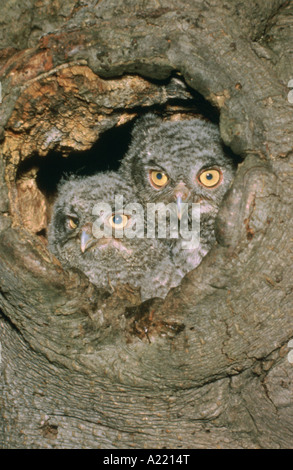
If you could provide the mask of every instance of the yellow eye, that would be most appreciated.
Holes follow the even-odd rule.
[[[150,173],[150,181],[153,186],[157,189],[160,189],[164,187],[168,183],[169,179],[169,177],[163,172],[155,170],[151,170]]]
[[[123,214],[112,214],[110,218],[109,219],[109,223],[112,228],[117,229],[121,229],[125,228],[128,222],[129,218],[127,215]]]
[[[77,218],[75,218],[69,217],[68,220],[69,228],[73,230],[77,228],[79,222]]]
[[[220,183],[222,176],[222,172],[221,174],[220,170],[214,169],[207,169],[200,173],[198,177],[200,183],[206,187],[211,188],[216,186]]]

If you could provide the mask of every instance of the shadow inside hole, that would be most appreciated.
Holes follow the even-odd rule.
[[[127,151],[131,138],[131,132],[135,119],[122,125],[114,127],[104,132],[90,150],[72,152],[65,157],[61,152],[54,151],[50,151],[45,158],[35,155],[22,162],[18,170],[18,179],[28,173],[32,168],[36,169],[36,182],[38,187],[51,204],[57,193],[58,184],[63,177],[68,178],[73,174],[83,176],[89,176],[99,172],[111,170],[115,171],[120,167],[120,162]],[[158,85],[166,87],[169,98],[167,102],[163,105],[156,105],[143,108],[135,108],[131,111],[139,116],[151,111],[169,119],[172,114],[188,114],[201,117],[217,124],[219,123],[219,114],[218,109],[213,106],[207,101],[197,92],[185,84],[181,76],[179,78],[175,72],[173,77],[165,81],[155,81]]]
[[[116,171],[120,167],[120,162],[128,148],[130,142],[132,122],[111,129],[103,133],[100,138],[93,146],[90,150],[74,152],[65,157],[59,152],[50,152],[45,159],[39,158],[36,181],[39,189],[49,198],[55,195],[59,181],[64,177],[68,178],[72,174],[76,174],[82,176],[89,176],[99,172],[111,170]]]
[[[45,159],[40,157],[38,163],[37,185],[47,198],[51,198],[56,192],[59,181],[63,177],[68,177],[72,174],[77,174],[83,176],[89,176],[98,172],[110,170],[116,171],[120,167],[120,162],[127,151],[131,138],[131,132],[135,119],[122,125],[114,127],[104,132],[90,150],[74,152],[65,157],[59,152],[50,152]],[[163,117],[169,118],[173,114],[189,114],[201,117],[217,124],[219,123],[219,111],[200,94],[191,88],[184,81],[175,71],[170,78],[164,81],[149,80],[154,82],[159,86],[164,86],[169,97],[168,101],[162,105],[155,105],[143,108],[139,107],[132,109],[132,112],[136,113],[138,117],[148,112],[155,112]]]
[[[87,151],[73,151],[65,157],[63,152],[50,151],[45,158],[35,154],[20,164],[18,171],[17,178],[35,177],[38,189],[42,192],[46,200],[48,219],[50,221],[52,206],[56,197],[59,183],[62,178],[68,179],[72,175],[89,176],[99,172],[110,171],[117,171],[123,158],[127,151],[131,140],[131,132],[136,118],[120,126],[115,126],[101,134],[98,141]],[[174,118],[177,113],[176,119],[187,119],[196,117],[219,124],[219,110],[213,106],[198,93],[187,86],[180,77],[179,83],[171,81],[159,84],[168,88],[169,100],[163,105],[155,105],[142,108],[138,107],[131,110],[138,118],[145,113],[153,112],[168,120]],[[226,146],[224,151],[233,158],[236,164],[240,161]],[[45,229],[42,229],[41,235],[45,235]]]

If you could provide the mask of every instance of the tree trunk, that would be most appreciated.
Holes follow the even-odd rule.
[[[2,88],[0,111],[1,160],[0,165],[0,191],[1,423],[1,445],[5,448],[133,448],[293,448],[293,359],[290,350],[293,334],[292,305],[292,182],[293,102],[288,85],[293,76],[293,5],[291,1],[163,0],[90,0],[83,4],[75,0],[59,1],[28,0],[16,3],[8,0],[2,9],[0,45],[0,77]],[[225,143],[242,159],[233,186],[225,199],[217,220],[217,243],[199,267],[185,277],[180,286],[169,293],[166,299],[153,299],[141,304],[137,292],[122,286],[112,294],[96,288],[79,271],[65,271],[46,248],[45,235],[52,200],[37,182],[41,167],[48,180],[54,172],[53,151],[62,159],[76,151],[81,156],[95,144],[103,132],[128,122],[141,110],[155,105],[166,111],[173,100],[193,91],[209,102],[219,114],[221,135]],[[190,92],[174,88],[169,78],[175,74],[182,77],[190,88]]]

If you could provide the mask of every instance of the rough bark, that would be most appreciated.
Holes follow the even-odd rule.
[[[250,1],[112,0],[89,1],[84,5],[76,1],[50,2],[29,0],[21,3],[7,2],[2,19],[3,26],[0,47],[2,98],[0,109],[1,161],[0,243],[1,383],[1,447],[188,448],[278,448],[293,447],[293,364],[288,359],[289,341],[293,336],[292,305],[292,181],[293,104],[288,101],[288,81],[293,77],[292,44],[293,4],[279,0]],[[167,80],[175,72],[180,74],[189,86],[217,108],[220,116],[220,131],[225,142],[242,159],[233,186],[227,195],[217,221],[217,243],[199,267],[184,278],[180,286],[169,293],[166,299],[153,299],[140,305],[139,296],[130,286],[118,288],[113,294],[96,289],[80,272],[65,271],[47,249],[40,234],[46,227],[50,202],[37,186],[35,165],[24,171],[31,158],[46,159],[53,149],[66,157],[70,151],[88,150],[104,131],[129,120],[142,108],[157,105],[164,107],[173,96]],[[11,26],[11,18],[19,19],[16,26]]]

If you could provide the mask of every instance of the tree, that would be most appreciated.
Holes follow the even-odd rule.
[[[127,0],[89,1],[85,4],[71,0],[62,3],[28,0],[22,3],[7,2],[2,11],[1,66],[2,102],[0,106],[1,164],[0,238],[1,380],[2,447],[187,448],[276,448],[293,447],[292,364],[289,341],[293,334],[292,307],[292,176],[293,106],[287,85],[293,77],[292,52],[292,2],[279,0],[255,1],[195,0],[191,2],[164,0]],[[64,271],[43,242],[50,202],[37,183],[38,168],[45,162],[48,175],[55,161],[49,157],[52,150],[66,156],[69,152],[89,150],[104,131],[131,119],[139,108],[167,103],[172,93],[166,84],[173,73],[180,73],[188,85],[219,110],[221,135],[228,146],[242,158],[234,183],[224,202],[217,221],[217,243],[199,267],[185,277],[180,286],[169,293],[166,299],[152,299],[140,305],[138,294],[129,287],[121,287],[112,294],[97,289],[78,271]]]

